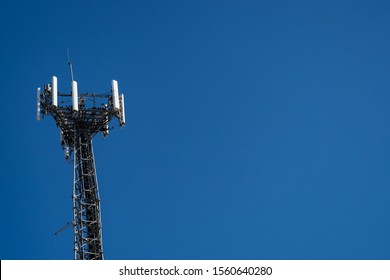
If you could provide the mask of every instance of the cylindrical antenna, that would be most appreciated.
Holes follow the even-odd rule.
[[[120,107],[119,101],[119,97],[118,82],[116,80],[112,80],[112,93],[113,103],[113,107],[115,111],[119,111]]]
[[[73,73],[72,64],[70,60],[69,50],[67,47],[67,52],[68,64],[70,68],[70,73],[72,82],[74,81],[74,77]]]
[[[79,110],[78,101],[78,90],[77,83],[76,81],[72,81],[72,106],[74,111],[78,111]]]
[[[57,78],[56,76],[52,76],[52,105],[54,106],[58,106],[58,91]]]

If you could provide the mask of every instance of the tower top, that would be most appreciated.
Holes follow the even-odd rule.
[[[44,85],[42,93],[39,87],[37,93],[37,119],[39,120],[48,114],[52,116],[61,131],[61,144],[65,150],[65,156],[67,159],[72,152],[75,134],[76,129],[84,135],[91,138],[99,132],[101,132],[105,138],[109,133],[110,128],[109,123],[113,118],[117,118],[121,127],[125,125],[124,95],[119,93],[118,82],[112,79],[111,86],[111,93],[80,93],[78,90],[78,83],[73,78],[73,73],[70,59],[69,61],[72,79],[71,86],[71,92],[63,92],[59,91],[57,76],[52,76],[51,83]]]

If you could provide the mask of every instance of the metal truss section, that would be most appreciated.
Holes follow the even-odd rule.
[[[74,145],[74,179],[73,200],[74,222],[74,258],[80,260],[99,260],[103,259],[102,237],[102,230],[100,208],[100,202],[97,179],[92,146],[92,140],[88,130],[80,128],[80,129],[75,128],[78,133],[75,134]]]

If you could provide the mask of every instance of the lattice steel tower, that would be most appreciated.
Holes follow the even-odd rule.
[[[51,84],[44,85],[43,92],[38,87],[37,94],[37,120],[49,114],[53,117],[61,132],[61,144],[65,152],[65,159],[70,160],[73,156],[74,168],[73,201],[74,256],[75,260],[98,260],[103,259],[102,234],[101,212],[98,185],[92,143],[92,138],[100,131],[105,138],[109,132],[109,123],[115,117],[119,119],[119,126],[125,126],[124,95],[119,95],[117,80],[113,80],[111,84],[111,92],[102,94],[88,93],[78,93],[77,82],[73,80],[73,72],[71,67],[72,84],[70,93],[63,93],[58,91],[57,77],[53,76]]]

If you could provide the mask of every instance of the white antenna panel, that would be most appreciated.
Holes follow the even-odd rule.
[[[37,89],[37,119],[39,122],[40,118],[40,95],[41,89],[39,86]]]
[[[78,103],[78,92],[77,83],[76,81],[72,81],[72,106],[73,110],[77,111],[79,110]]]
[[[120,108],[119,99],[118,82],[116,80],[112,80],[112,92],[113,102],[113,106],[114,110],[118,111]]]
[[[109,135],[109,118],[110,117],[106,116],[106,121],[103,128],[105,129],[102,131],[102,133],[104,138],[107,137],[108,133]]]
[[[58,77],[54,76],[52,78],[52,105],[57,107],[58,105],[58,93],[57,78]]]
[[[60,144],[63,145],[64,145],[65,141],[64,140],[64,136],[62,130],[60,130]]]
[[[121,99],[120,97],[121,103],[121,125],[122,127],[125,123],[125,114],[124,99],[124,94],[121,94]]]

